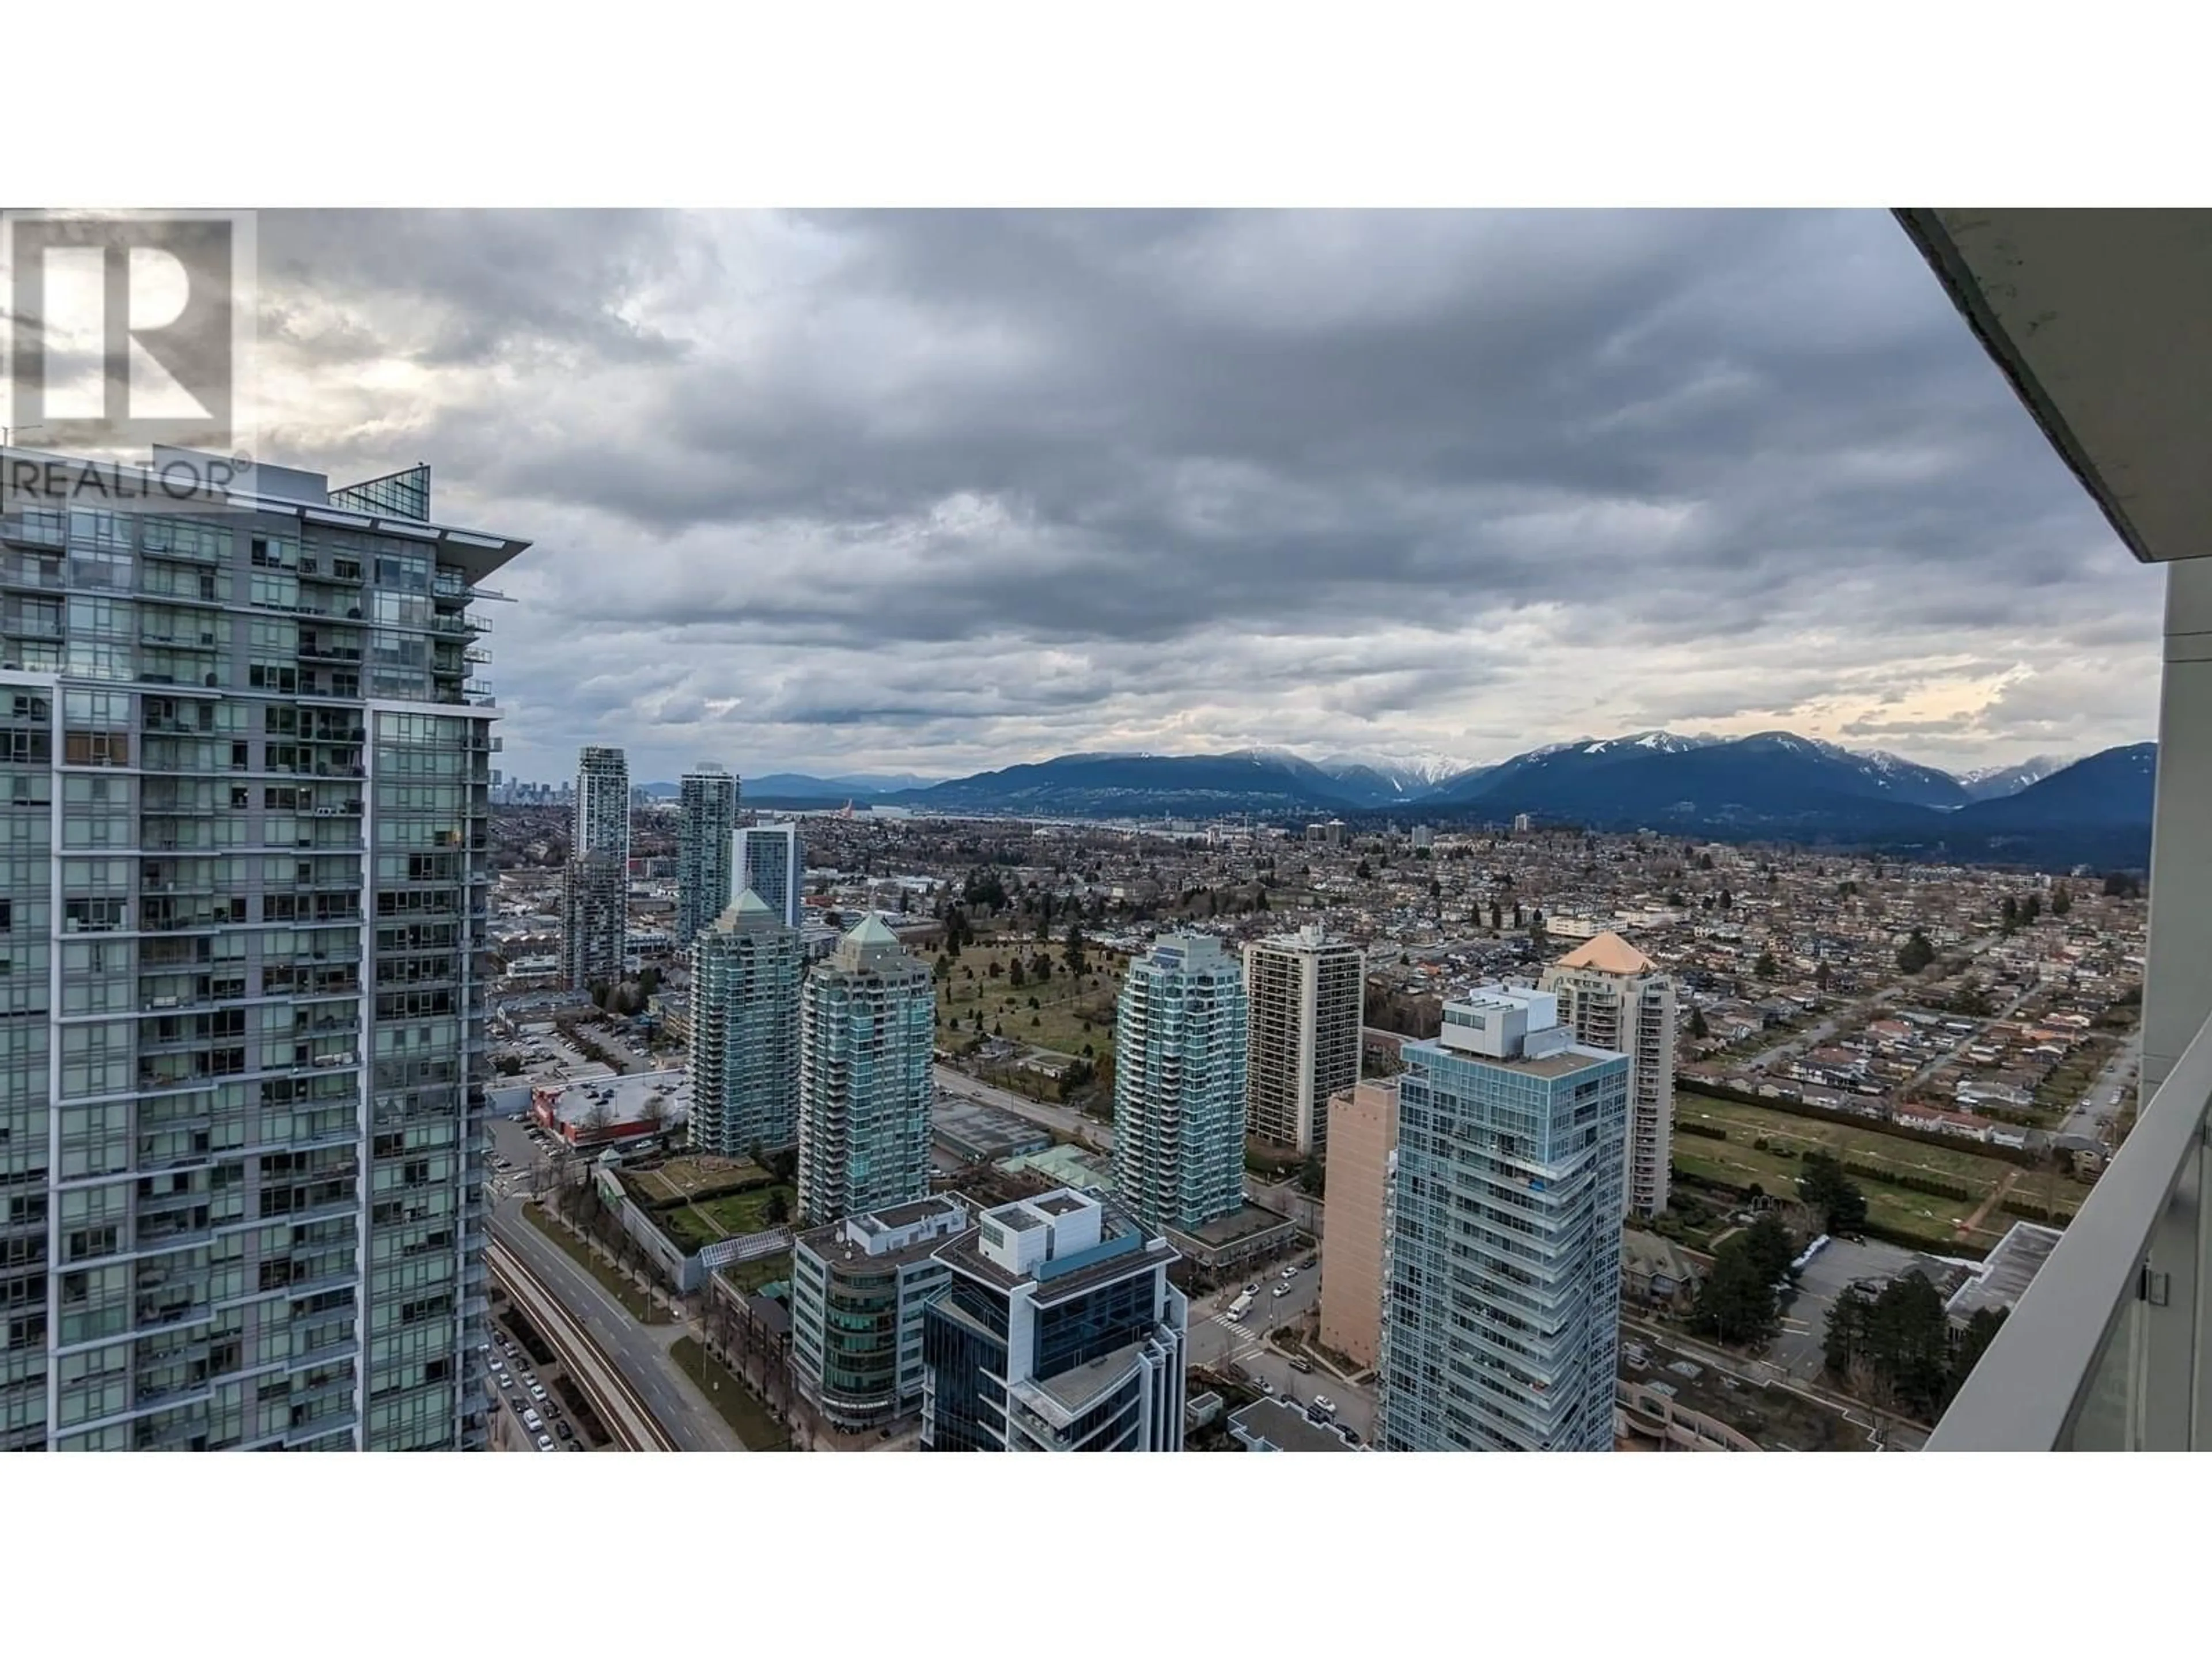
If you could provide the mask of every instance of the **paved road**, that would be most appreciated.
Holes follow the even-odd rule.
[[[684,1451],[743,1450],[742,1443],[670,1358],[668,1349],[686,1330],[679,1324],[647,1328],[638,1323],[585,1271],[521,1215],[521,1200],[507,1200],[493,1211],[492,1233],[517,1254],[578,1322],[588,1329]]]
[[[1265,1345],[1267,1333],[1313,1310],[1318,1295],[1318,1269],[1308,1268],[1289,1281],[1291,1291],[1279,1298],[1272,1293],[1280,1280],[1279,1267],[1262,1277],[1243,1282],[1259,1284],[1259,1292],[1242,1324],[1229,1324],[1224,1313],[1243,1285],[1238,1285],[1194,1302],[1189,1313],[1188,1364],[1240,1370],[1271,1384],[1276,1393],[1304,1403],[1320,1392],[1334,1401],[1338,1419],[1364,1439],[1371,1438],[1375,1411],[1372,1389],[1344,1384],[1322,1370],[1303,1374],[1292,1370],[1286,1355]]]
[[[2110,1146],[2111,1132],[2127,1089],[2140,1066],[2142,1037],[2139,1027],[2124,1042],[2055,1132],[2057,1135],[2083,1137]]]

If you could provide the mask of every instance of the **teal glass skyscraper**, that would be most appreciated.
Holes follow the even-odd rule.
[[[927,1195],[936,1001],[930,974],[881,920],[871,914],[842,939],[831,957],[814,967],[805,982],[800,1028],[799,1158],[799,1209],[811,1225],[916,1200]]]
[[[1241,965],[1213,938],[1191,935],[1165,938],[1129,967],[1117,1010],[1115,1165],[1118,1199],[1144,1226],[1189,1232],[1242,1207],[1247,1084],[1247,997]]]
[[[690,1046],[693,1097],[689,1133],[693,1148],[728,1157],[791,1147],[797,1139],[799,1007],[805,963],[803,939],[748,889],[696,940],[692,953]]]
[[[1628,1117],[1629,1057],[1576,1043],[1551,994],[1492,986],[1445,1006],[1439,1037],[1403,1046],[1396,1159],[1390,1197],[1377,1437],[1385,1450],[1610,1450],[1620,1303],[1621,1188]]]

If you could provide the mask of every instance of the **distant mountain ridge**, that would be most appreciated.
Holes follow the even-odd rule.
[[[2045,772],[2044,759],[1978,775],[1973,782],[1884,751],[1865,752],[1778,730],[1734,739],[1652,732],[1544,745],[1492,766],[1467,769],[1417,787],[1409,775],[1348,758],[1325,765],[1275,749],[1196,756],[1097,752],[1064,757],[873,796],[873,800],[921,811],[1076,817],[1334,817],[1382,815],[1452,822],[1504,822],[1516,816],[1599,829],[1898,845],[1974,856],[2062,857],[2068,847],[2094,847],[2096,856],[2139,864],[2146,860],[2155,745],[2130,745]]]

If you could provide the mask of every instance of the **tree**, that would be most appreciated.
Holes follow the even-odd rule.
[[[2104,896],[2111,897],[2133,898],[2140,895],[2140,883],[2134,875],[2123,872],[2112,872],[2105,877],[2102,884]]]
[[[763,1211],[763,1219],[770,1227],[781,1225],[790,1218],[790,1205],[786,1192],[780,1188],[771,1192]]]
[[[1369,860],[1362,856],[1356,867],[1355,874],[1358,878],[1364,880],[1371,878],[1372,872]]]
[[[1828,989],[1830,981],[1830,968],[1826,959],[1817,962],[1814,975],[1815,989],[1824,993]]]
[[[2070,910],[2072,902],[2069,889],[2061,883],[2053,889],[2051,908],[2054,916],[2065,917]]]
[[[2001,914],[2001,930],[2003,934],[2008,936],[2014,931],[2018,924],[2019,915],[2016,900],[2012,895],[2007,894],[2003,898]]]
[[[1754,965],[1754,975],[1759,979],[1770,981],[1778,976],[1779,968],[1770,949],[1762,949]]]
[[[1018,989],[1024,985],[1027,978],[1023,963],[1017,956],[1008,964],[1007,975],[1010,986]]]
[[[1786,1274],[1796,1252],[1796,1245],[1778,1216],[1771,1211],[1760,1215],[1743,1236],[1746,1249],[1759,1269],[1770,1284],[1778,1283]]]
[[[934,958],[932,971],[933,978],[940,985],[949,983],[952,972],[951,962],[948,956],[941,954]]]
[[[1052,976],[1052,963],[1048,957],[1040,954],[1032,959],[1030,970],[1031,977],[1040,984],[1048,982]]]
[[[1500,902],[1493,898],[1489,908],[1490,927],[1493,933],[1502,932],[1502,911]]]
[[[1693,1328],[1730,1344],[1750,1344],[1771,1335],[1778,1321],[1774,1279],[1765,1273],[1749,1243],[1747,1234],[1738,1234],[1726,1240],[1715,1253],[1712,1268],[1700,1290],[1690,1319]]]
[[[1701,1009],[1693,1006],[1691,1011],[1688,1030],[1692,1038],[1702,1041],[1710,1037],[1710,1030]]]
[[[1825,1231],[1831,1234],[1852,1232],[1863,1224],[1867,1216],[1867,1202],[1862,1191],[1849,1178],[1839,1163],[1827,1153],[1814,1152],[1805,1154],[1796,1183],[1799,1197],[1821,1220]]]
[[[2041,900],[2039,894],[2030,893],[2021,908],[2021,916],[2024,924],[2033,926],[2039,919],[2041,913]]]
[[[1732,908],[1733,902],[1732,891],[1723,887],[1719,893],[1717,901],[1717,908],[1723,912]]]
[[[1063,960],[1068,973],[1079,978],[1086,970],[1084,938],[1079,925],[1071,922],[1066,934],[1063,951]]]
[[[1900,971],[1908,975],[1919,974],[1935,960],[1935,950],[1922,930],[1917,927],[1912,930],[1907,941],[1899,950],[1897,959]]]
[[[994,981],[1001,977],[1004,970],[1000,962],[994,959],[987,964],[988,976]]]

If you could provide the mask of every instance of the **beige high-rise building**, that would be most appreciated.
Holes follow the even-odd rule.
[[[1361,1083],[1332,1096],[1328,1103],[1328,1167],[1326,1223],[1322,1234],[1319,1308],[1321,1341],[1327,1346],[1369,1368],[1379,1364],[1383,1296],[1387,1282],[1386,1252],[1390,1168],[1397,1141],[1399,1085],[1394,1080]]]
[[[1605,931],[1544,970],[1540,985],[1558,995],[1560,1023],[1573,1029],[1577,1042],[1626,1054],[1631,1059],[1629,1138],[1626,1166],[1625,1213],[1652,1217],[1667,1206],[1674,1112],[1676,1011],[1675,984],[1655,963],[1614,933]]]
[[[1243,954],[1249,1007],[1246,1131],[1251,1136],[1312,1155],[1327,1152],[1330,1097],[1358,1080],[1364,981],[1364,953],[1355,943],[1328,939],[1319,927],[1309,927],[1291,934],[1248,945]]]

